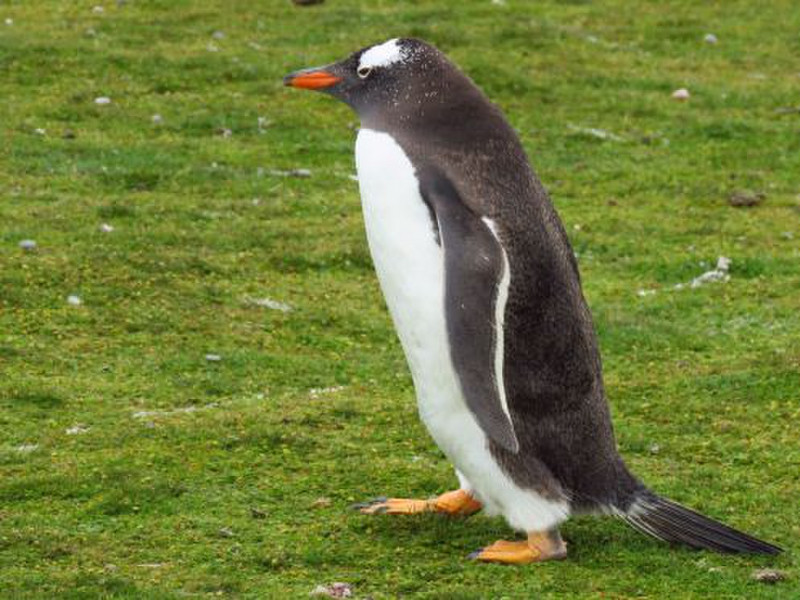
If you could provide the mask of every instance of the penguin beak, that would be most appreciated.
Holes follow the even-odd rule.
[[[342,77],[337,76],[331,73],[324,68],[315,67],[294,72],[285,76],[283,80],[284,85],[297,88],[315,90],[322,90],[330,87],[341,81]]]

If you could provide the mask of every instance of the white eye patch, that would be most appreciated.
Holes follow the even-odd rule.
[[[369,69],[377,67],[385,67],[397,62],[401,62],[404,58],[403,51],[398,39],[394,38],[382,44],[371,47],[361,55],[359,63],[359,70],[364,69]]]

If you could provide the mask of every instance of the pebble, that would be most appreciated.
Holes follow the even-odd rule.
[[[34,131],[35,134],[43,136],[46,135],[46,130],[42,128],[36,128]]]
[[[752,207],[761,204],[766,198],[766,194],[763,192],[756,192],[749,190],[740,190],[732,193],[729,197],[729,204],[734,207]]]
[[[218,362],[222,360],[221,356],[217,354],[205,354],[205,359],[210,362]]]
[[[163,123],[163,119],[161,115],[159,114],[154,114],[151,118],[152,123],[158,125],[162,124]]]
[[[80,306],[82,303],[82,299],[77,295],[69,295],[67,298],[67,303],[73,306]]]
[[[335,582],[328,585],[319,585],[309,594],[312,596],[325,596],[335,598],[348,598],[352,596],[352,588],[350,584],[339,582]]]
[[[712,33],[707,33],[704,38],[704,42],[708,43],[709,44],[715,44],[719,41],[718,40],[717,36]]]
[[[782,571],[774,569],[764,568],[765,569],[760,569],[753,572],[752,577],[756,581],[764,583],[773,584],[782,581],[786,579],[786,574]]]
[[[671,96],[674,99],[678,101],[687,101],[690,97],[690,92],[685,88],[681,88],[674,91]]]
[[[285,177],[291,177],[306,178],[310,177],[312,173],[309,169],[301,168],[295,168],[297,169],[285,170],[270,170],[266,172],[270,175]]]
[[[108,97],[103,96],[95,98],[94,103],[97,105],[107,105],[111,103],[111,99]]]
[[[93,7],[92,12],[96,14],[103,14],[105,10],[103,6],[97,5]]]
[[[114,231],[114,227],[111,225],[106,223],[102,223],[99,227],[99,231],[106,233],[110,233]]]
[[[29,251],[36,249],[37,245],[36,241],[31,239],[24,239],[19,242],[19,247],[24,250]]]
[[[10,18],[6,18],[4,22],[5,22],[5,25],[9,26],[13,25],[14,21]]]
[[[225,38],[226,37],[223,31],[214,31],[212,35],[213,38],[216,39],[220,40]]]
[[[89,428],[79,424],[65,430],[67,435],[77,435],[89,432]]]
[[[283,312],[289,312],[294,309],[291,305],[268,298],[253,298],[247,297],[244,301],[248,304],[280,311]]]
[[[263,510],[255,507],[251,507],[250,510],[250,514],[252,518],[257,519],[264,519],[267,517],[267,513]]]

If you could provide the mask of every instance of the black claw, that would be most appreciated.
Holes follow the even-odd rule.
[[[385,496],[381,496],[367,501],[353,504],[349,507],[353,510],[357,510],[359,511],[363,509],[372,507],[373,506],[387,501],[389,499]]]

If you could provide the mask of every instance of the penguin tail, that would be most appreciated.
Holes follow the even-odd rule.
[[[618,515],[634,528],[648,535],[667,542],[685,545],[695,549],[710,550],[721,553],[738,553],[776,555],[784,551],[780,548],[739,531],[647,490],[641,490],[626,509],[618,511]]]

